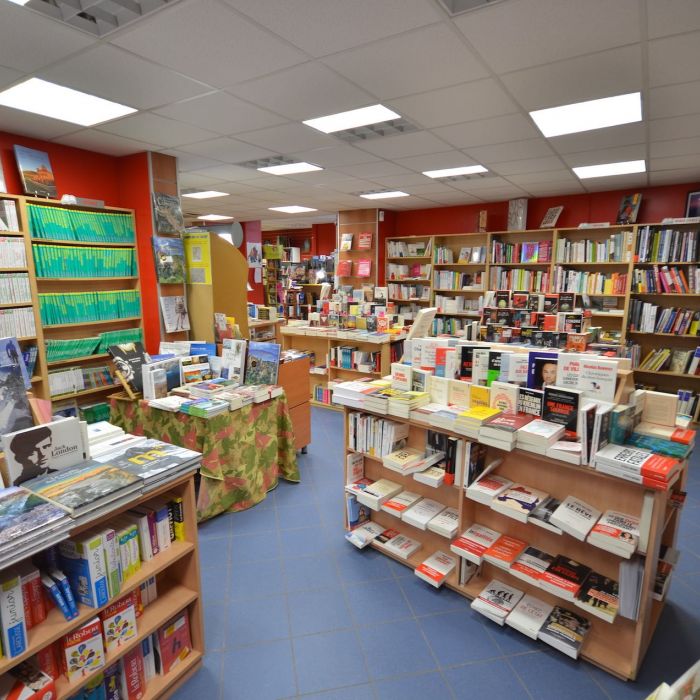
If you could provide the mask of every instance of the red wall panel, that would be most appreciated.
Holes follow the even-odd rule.
[[[262,244],[262,232],[261,223],[258,219],[257,221],[241,222],[244,234],[244,239],[239,249],[247,260],[247,242]],[[248,273],[248,282],[254,291],[248,291],[248,301],[257,304],[265,304],[264,293],[264,287],[262,282],[257,283],[254,276],[255,272],[254,268],[249,268]]]

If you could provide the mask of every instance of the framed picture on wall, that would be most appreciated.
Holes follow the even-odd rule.
[[[686,210],[685,217],[700,217],[700,191],[695,191],[693,192],[689,192],[687,197]]]

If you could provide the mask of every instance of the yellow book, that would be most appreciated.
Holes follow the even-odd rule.
[[[477,408],[488,408],[490,411],[490,387],[472,385],[470,392],[470,404],[472,409]]]
[[[482,422],[501,413],[500,409],[485,407],[473,407],[459,414],[459,415],[465,418],[481,421]]]

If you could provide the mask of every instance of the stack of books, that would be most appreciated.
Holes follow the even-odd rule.
[[[597,471],[619,477],[658,490],[667,491],[676,480],[681,470],[681,463],[672,457],[655,454],[647,450],[632,447],[610,444],[597,452],[594,459],[594,466]]]
[[[455,421],[454,430],[471,438],[475,439],[479,439],[479,431],[484,423],[500,413],[499,409],[484,407],[474,407],[460,413]]]
[[[517,431],[529,424],[534,420],[534,416],[525,414],[515,414],[501,413],[492,418],[482,425],[479,431],[479,442],[501,449],[511,451],[516,446],[517,440]]]
[[[517,431],[516,446],[521,449],[543,455],[546,454],[547,449],[563,436],[565,430],[564,426],[539,419],[535,419]]]
[[[369,379],[361,379],[356,381],[342,382],[334,386],[332,403],[361,409],[366,408],[365,399],[381,389],[372,383]],[[388,400],[385,407],[388,409]],[[372,408],[377,412],[382,412]]]
[[[192,396],[200,398],[210,398],[217,397],[226,390],[234,388],[239,384],[233,380],[219,377],[214,379],[206,381],[193,383],[188,388]]]
[[[430,396],[427,392],[409,391],[400,391],[392,390],[392,394],[389,396],[388,405],[388,410],[389,414],[408,419],[412,410],[415,410],[430,403]]]
[[[180,407],[179,411],[190,415],[207,419],[229,412],[229,402],[221,399],[213,398],[208,399],[204,398],[198,398],[183,402]]]
[[[517,604],[523,596],[523,592],[496,579],[494,579],[487,585],[471,603],[471,608],[503,627],[507,617],[514,609]]]
[[[424,471],[428,468],[442,461],[445,456],[442,452],[426,455],[424,451],[414,448],[406,447],[395,451],[383,457],[382,462],[385,467],[393,471],[406,475]]]

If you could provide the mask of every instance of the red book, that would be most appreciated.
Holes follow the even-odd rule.
[[[369,277],[371,273],[371,259],[359,259],[355,264],[355,270],[354,275],[357,277]]]
[[[124,700],[140,700],[145,693],[146,685],[143,656],[140,643],[132,650],[124,655],[121,660],[121,690],[120,697]]]
[[[38,666],[41,671],[53,679],[57,679],[61,673],[61,667],[58,660],[57,653],[57,643],[54,643],[42,648],[38,651],[35,658]]]
[[[352,275],[352,260],[339,260],[337,266],[337,275],[340,277],[346,277]]]
[[[371,249],[372,245],[372,232],[360,232],[358,237],[359,239],[357,248],[361,250],[366,250]]]
[[[562,555],[557,555],[547,570],[541,575],[540,586],[549,592],[569,600],[574,600],[592,569]]]
[[[558,319],[555,314],[545,314],[544,317],[543,325],[542,329],[545,331],[557,331],[557,323]]]
[[[680,443],[686,445],[690,445],[695,438],[695,431],[688,429],[676,428],[671,435],[669,439],[674,442]]]
[[[655,481],[666,482],[671,481],[680,468],[680,464],[675,458],[656,454],[653,454],[641,465],[641,473],[642,476]]]
[[[511,565],[528,545],[526,542],[507,535],[502,535],[495,543],[484,552],[483,559],[501,568],[508,569]]]
[[[166,674],[188,656],[192,647],[190,635],[189,621],[187,611],[184,611],[174,618],[166,625],[158,630],[156,637],[157,648],[161,661],[162,674]]]
[[[515,432],[535,419],[533,415],[521,413],[515,414],[508,414],[502,413],[485,422],[483,427],[495,427],[510,432]]]

